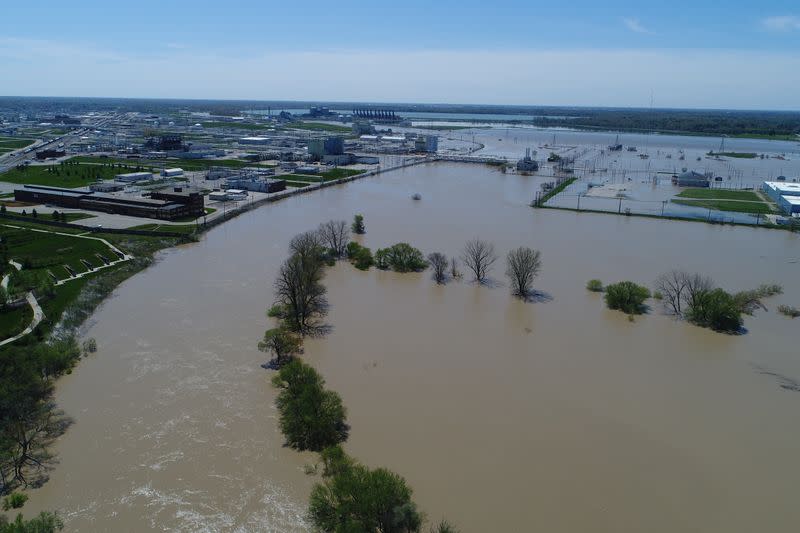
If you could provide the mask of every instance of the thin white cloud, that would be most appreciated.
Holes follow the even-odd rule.
[[[777,32],[786,32],[796,30],[800,30],[800,16],[784,15],[786,16],[775,16],[767,17],[761,20],[761,27],[767,30]]]
[[[376,50],[354,49],[277,51],[253,47],[246,53],[231,49],[163,50],[158,53],[121,53],[106,47],[0,38],[0,66],[3,80],[0,90],[5,95],[139,97],[358,101],[609,106],[648,106],[653,89],[661,107],[797,109],[796,87],[800,85],[800,54],[787,52],[708,49],[636,49]],[[763,79],[780,79],[781,84],[764,84]],[[476,76],[475,65],[481,65],[481,74]]]
[[[648,34],[652,33],[650,30],[643,26],[639,20],[635,18],[623,18],[623,22],[628,29],[633,32],[638,33],[644,34]]]

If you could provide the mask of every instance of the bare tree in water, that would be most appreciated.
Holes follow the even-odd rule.
[[[467,267],[473,272],[474,279],[479,282],[484,282],[489,271],[498,258],[495,252],[493,244],[479,239],[474,239],[467,242],[463,251],[462,258]]]

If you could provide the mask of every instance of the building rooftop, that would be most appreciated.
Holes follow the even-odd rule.
[[[766,185],[775,190],[779,192],[792,192],[800,195],[800,183],[774,182],[769,182],[765,182],[765,186]]]

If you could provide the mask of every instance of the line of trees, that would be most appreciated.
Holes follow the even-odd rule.
[[[782,287],[775,284],[764,284],[755,289],[730,293],[717,286],[710,277],[700,274],[694,274],[681,270],[673,270],[659,276],[655,282],[652,297],[660,301],[666,312],[699,326],[721,332],[732,333],[741,332],[743,324],[743,315],[752,315],[757,309],[766,309],[764,299],[782,293]],[[631,315],[647,312],[646,300],[651,297],[650,289],[630,281],[625,281],[609,285],[604,288],[600,280],[594,279],[587,282],[587,289],[594,292],[605,292],[604,298],[608,308],[620,310]]]
[[[369,469],[346,455],[339,445],[347,439],[350,428],[346,421],[346,409],[337,393],[325,388],[325,381],[317,371],[296,357],[302,353],[302,336],[320,331],[322,319],[327,311],[326,289],[322,283],[325,265],[345,256],[358,267],[369,268],[373,260],[369,249],[349,240],[346,222],[331,221],[321,225],[317,231],[302,233],[291,240],[289,248],[290,257],[281,265],[274,287],[277,299],[266,315],[278,320],[278,326],[267,330],[258,348],[273,355],[269,366],[278,369],[271,382],[279,391],[275,402],[279,413],[279,425],[288,445],[296,449],[321,452],[324,469],[322,482],[316,484],[311,494],[309,516],[314,526],[324,531],[378,531],[386,533],[409,533],[421,531],[424,518],[411,498],[412,491],[401,476],[384,468]],[[426,264],[421,252],[401,242],[382,254],[388,264],[404,272]],[[441,533],[456,533],[455,529],[446,521],[432,529]],[[358,218],[351,229],[356,230]]]

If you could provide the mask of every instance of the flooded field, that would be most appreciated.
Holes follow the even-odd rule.
[[[797,323],[774,312],[778,304],[800,305],[800,238],[787,232],[535,209],[526,206],[544,179],[505,174],[477,165],[435,165],[413,167],[265,206],[213,229],[199,243],[166,252],[159,263],[123,284],[95,314],[86,334],[97,338],[99,351],[58,383],[57,401],[77,422],[55,447],[61,461],[44,487],[33,492],[25,512],[60,508],[71,531],[303,531],[306,498],[314,480],[302,471],[315,456],[281,448],[269,378],[256,345],[267,324],[264,313],[272,299],[271,286],[291,236],[329,219],[364,214],[368,233],[360,240],[373,249],[406,240],[424,251],[457,254],[465,241],[476,236],[493,241],[500,254],[521,244],[541,249],[544,263],[535,304],[511,299],[498,261],[492,288],[461,281],[437,287],[426,273],[360,272],[344,262],[328,271],[331,335],[306,342],[306,357],[343,397],[352,427],[346,450],[371,466],[384,465],[406,477],[420,505],[433,521],[445,516],[466,531],[739,532],[790,530],[800,519],[797,497],[800,390]],[[664,317],[657,309],[631,323],[625,315],[604,309],[601,297],[584,289],[587,279],[651,281],[660,273],[675,267],[705,273],[729,290],[748,289],[766,282],[782,283],[785,294],[769,301],[769,310],[746,320],[747,335],[728,337]]]

